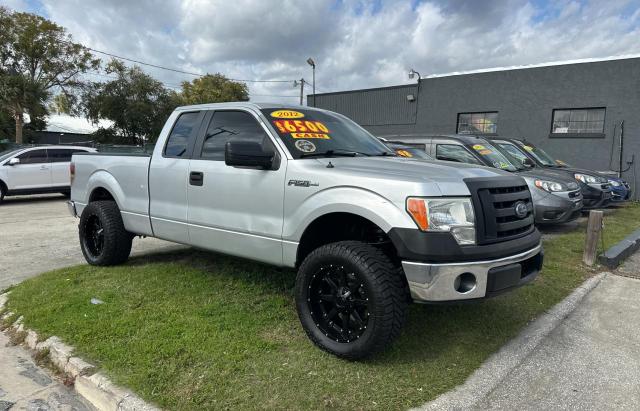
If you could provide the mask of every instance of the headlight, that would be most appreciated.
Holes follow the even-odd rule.
[[[599,178],[594,176],[583,174],[578,173],[574,174],[575,179],[587,184],[592,184],[597,183],[599,182]]]
[[[566,191],[563,186],[559,183],[551,181],[541,180],[535,180],[535,186],[544,190],[548,192],[553,192]]]
[[[621,183],[615,180],[608,180],[608,181],[612,186],[617,187],[621,185]]]
[[[475,219],[472,204],[470,198],[407,198],[407,211],[416,224],[422,231],[445,232],[451,232],[454,237],[459,244],[475,244]]]

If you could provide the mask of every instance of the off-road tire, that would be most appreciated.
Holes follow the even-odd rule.
[[[355,241],[343,241],[329,244],[319,247],[308,255],[300,266],[296,279],[295,296],[298,315],[304,329],[311,341],[324,350],[339,357],[350,360],[365,358],[383,350],[399,335],[405,320],[407,306],[410,300],[407,283],[399,267],[395,265],[383,251],[371,245]],[[341,268],[350,275],[355,274],[367,297],[367,321],[364,332],[357,339],[338,342],[329,335],[333,330],[326,331],[328,325],[324,323],[325,332],[317,322],[322,322],[326,315],[313,314],[312,310],[320,307],[312,302],[315,294],[311,287],[317,275],[328,266]],[[318,298],[317,305],[321,302]]]
[[[125,229],[120,212],[117,205],[114,201],[97,201],[88,204],[84,209],[80,218],[79,231],[79,236],[82,252],[87,262],[92,265],[101,266],[107,266],[120,264],[126,261],[130,254],[133,236]],[[91,242],[92,227],[97,221],[101,225],[103,238],[101,250],[97,251]]]

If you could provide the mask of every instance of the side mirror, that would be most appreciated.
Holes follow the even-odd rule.
[[[527,157],[522,160],[523,165],[528,168],[534,168],[535,166],[535,162],[529,158]]]
[[[18,165],[16,164],[20,164],[20,159],[16,157],[15,157],[11,159],[10,159],[8,163],[7,164],[11,166]]]
[[[254,141],[244,141],[240,140],[236,141],[227,141],[225,148],[225,164],[229,166],[248,167],[266,169],[272,169],[276,155],[273,151],[265,152],[262,145]]]

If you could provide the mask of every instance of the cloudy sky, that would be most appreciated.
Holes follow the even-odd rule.
[[[38,13],[66,27],[76,40],[92,48],[143,61],[197,73],[220,72],[234,79],[289,80],[285,83],[248,83],[253,101],[296,101],[292,80],[302,78],[311,81],[311,70],[305,61],[311,56],[317,63],[316,82],[318,92],[325,92],[408,83],[407,72],[412,67],[423,76],[458,71],[640,53],[640,0],[573,1],[565,0],[454,0],[450,1],[350,0],[164,0],[0,0],[0,4],[16,10]],[[148,67],[142,68],[171,87],[193,77]]]

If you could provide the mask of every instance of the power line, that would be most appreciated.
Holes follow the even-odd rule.
[[[199,73],[195,73],[173,68],[167,67],[145,62],[140,60],[130,58],[117,55],[85,46],[89,50],[93,52],[105,55],[123,60],[132,62],[143,65],[174,72],[198,77],[203,77],[204,75]],[[238,79],[228,78],[232,81],[243,82],[266,83],[288,83],[293,80],[264,80],[242,79]],[[66,41],[62,41],[66,43],[73,44],[73,43]]]

